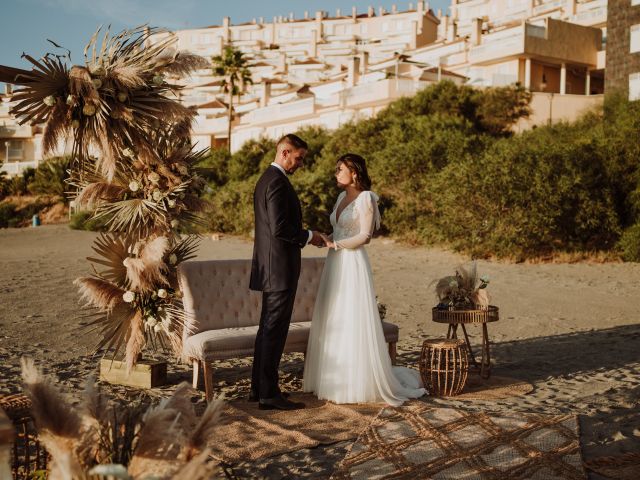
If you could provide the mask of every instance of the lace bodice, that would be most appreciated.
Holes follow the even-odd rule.
[[[363,191],[341,211],[340,215],[336,221],[337,209],[344,199],[347,193],[342,192],[338,197],[330,217],[331,224],[333,228],[333,233],[332,237],[338,248],[357,248],[369,242],[374,231],[380,227],[380,216],[377,204],[378,197],[375,193],[368,191]]]

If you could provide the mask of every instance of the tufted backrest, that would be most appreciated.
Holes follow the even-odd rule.
[[[244,260],[216,260],[183,262],[178,268],[178,278],[183,297],[184,310],[188,318],[183,335],[183,342],[189,336],[208,330],[255,325],[259,324],[262,297],[261,292],[250,291],[249,284],[251,269],[251,259]],[[324,258],[303,258],[300,277],[294,307],[292,322],[310,321],[324,264]]]

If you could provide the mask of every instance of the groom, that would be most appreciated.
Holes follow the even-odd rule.
[[[250,400],[259,402],[259,409],[293,410],[305,407],[304,403],[290,401],[287,394],[280,391],[278,384],[278,369],[287,336],[293,308],[301,265],[301,249],[308,243],[322,247],[325,243],[318,232],[303,229],[301,208],[297,195],[287,177],[301,167],[308,148],[305,141],[293,134],[287,134],[278,141],[275,159],[257,182],[254,193],[255,235],[250,286],[252,290],[262,291],[262,311],[255,343]]]

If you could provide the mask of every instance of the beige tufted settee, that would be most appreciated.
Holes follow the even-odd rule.
[[[207,400],[212,398],[213,386],[212,361],[252,355],[260,317],[262,294],[248,289],[252,260],[232,260],[187,261],[178,266],[178,278],[183,297],[184,308],[188,318],[183,334],[183,360],[193,364],[193,386],[197,389],[200,367],[203,366]],[[301,271],[291,323],[284,352],[306,352],[307,343],[315,299],[324,264],[324,258],[303,258]],[[391,357],[394,363],[399,332],[397,326],[383,321],[383,328]]]

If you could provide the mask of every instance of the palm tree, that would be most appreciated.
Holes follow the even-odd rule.
[[[228,149],[231,150],[231,128],[233,105],[233,96],[236,95],[240,96],[243,92],[245,85],[253,83],[250,71],[248,67],[248,61],[243,52],[227,45],[224,50],[222,55],[213,56],[213,71],[216,76],[223,77],[222,86],[225,93],[228,93]]]

